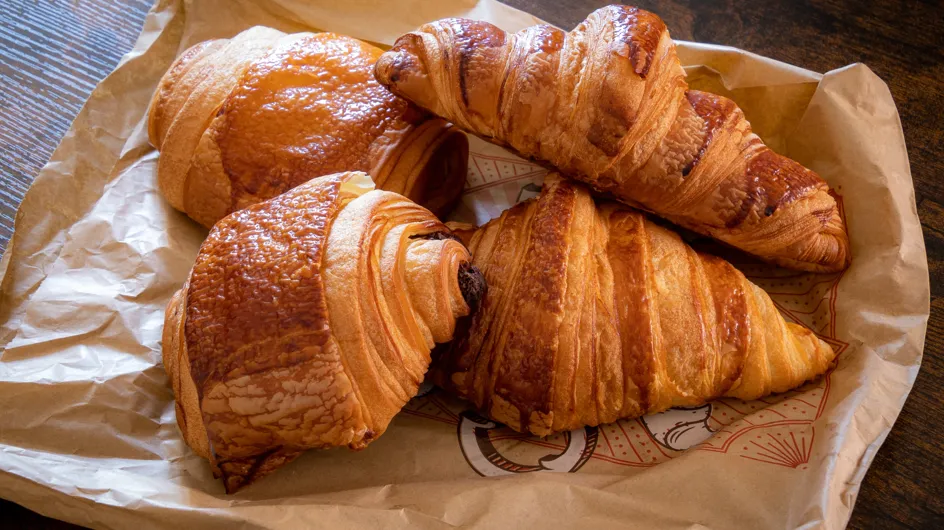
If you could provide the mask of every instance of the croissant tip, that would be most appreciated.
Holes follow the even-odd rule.
[[[421,58],[425,53],[422,38],[416,31],[405,34],[398,38],[392,47],[380,56],[374,66],[374,77],[381,84],[390,87],[405,82],[407,77],[412,77],[425,75],[425,67],[424,62]]]
[[[241,477],[226,477],[224,481],[224,490],[227,495],[232,495],[239,491],[245,484],[245,480]]]
[[[403,73],[412,71],[418,67],[415,55],[405,49],[406,45],[401,37],[392,48],[380,56],[374,66],[374,77],[381,84],[389,87],[400,82]]]
[[[390,71],[393,65],[393,59],[392,55],[396,53],[392,48],[391,50],[382,54],[378,59],[374,66],[374,78],[380,83],[384,85],[388,85],[395,81],[391,79],[392,76]]]

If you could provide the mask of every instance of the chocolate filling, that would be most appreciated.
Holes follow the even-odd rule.
[[[450,232],[444,231],[438,231],[434,232],[425,234],[416,234],[409,237],[409,239],[436,240],[434,241],[443,240],[453,240],[457,241],[461,243],[462,242],[460,238]]]
[[[487,285],[484,277],[480,270],[469,262],[464,262],[460,264],[458,272],[458,282],[464,299],[470,309],[470,315],[476,312],[482,299],[487,291]],[[458,236],[448,231],[438,231],[425,234],[417,234],[410,236],[410,239],[437,240],[454,240],[461,243],[462,241]]]
[[[470,314],[474,314],[477,310],[487,290],[487,285],[484,277],[480,270],[469,262],[464,262],[460,264],[458,272],[458,278],[459,286],[465,301],[470,309]]]

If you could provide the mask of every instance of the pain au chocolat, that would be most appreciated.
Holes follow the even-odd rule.
[[[148,126],[150,142],[161,152],[158,161],[158,185],[168,202],[208,228],[228,213],[275,196],[313,177],[343,171],[359,170],[369,172],[380,189],[401,193],[443,217],[452,208],[462,190],[467,169],[468,140],[458,129],[397,97],[375,80],[371,71],[382,50],[362,41],[331,33],[286,34],[270,28],[254,27],[231,38],[202,42],[185,51],[163,77],[151,103]]]
[[[344,446],[359,450],[383,434],[394,415],[415,395],[429,365],[431,347],[451,339],[457,318],[473,312],[486,287],[465,246],[430,212],[397,193],[376,190],[365,173],[349,172],[314,179],[274,198],[233,213],[216,224],[202,246],[187,281],[167,306],[163,339],[163,361],[175,394],[178,424],[188,445],[209,461],[216,476],[221,477],[230,493],[282,466],[306,450]]]

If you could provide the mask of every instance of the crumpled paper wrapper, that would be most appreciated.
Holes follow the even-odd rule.
[[[539,439],[522,436],[478,417],[467,405],[435,389],[413,400],[378,441],[362,452],[340,450],[313,452],[234,496],[226,496],[206,464],[184,445],[175,423],[173,397],[160,362],[163,308],[186,276],[206,231],[173,209],[159,196],[155,181],[157,152],[146,143],[146,107],[159,79],[177,54],[202,39],[231,36],[252,25],[271,25],[284,31],[331,30],[385,45],[424,22],[451,15],[488,20],[512,32],[539,21],[493,1],[389,2],[350,0],[321,4],[304,1],[161,0],[150,12],[136,46],[94,92],[22,203],[11,243],[0,264],[0,403],[0,496],[49,516],[99,528],[359,527],[540,526],[594,525],[648,528],[841,528],[847,522],[863,475],[899,413],[919,369],[929,308],[928,270],[901,126],[889,89],[865,65],[853,65],[821,75],[731,48],[679,42],[679,54],[693,86],[735,98],[767,144],[820,173],[836,191],[850,230],[854,262],[845,273],[827,275],[801,274],[743,260],[735,262],[770,293],[787,319],[810,327],[841,352],[837,369],[798,390],[751,403],[729,400]],[[515,202],[537,194],[545,171],[492,145],[473,140],[466,194],[455,218],[482,223]]]

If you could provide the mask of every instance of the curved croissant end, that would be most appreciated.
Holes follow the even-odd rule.
[[[719,96],[688,89],[673,43],[662,20],[653,14],[633,7],[609,6],[596,11],[568,34],[550,26],[535,26],[511,35],[486,22],[444,18],[403,36],[377,62],[374,75],[391,91],[488,140],[511,148],[524,157],[547,161],[563,173],[627,203],[655,213],[685,227],[713,237],[778,264],[809,271],[839,271],[851,261],[845,227],[825,182],[815,173],[765,147],[734,102]]]
[[[382,434],[395,414],[415,395],[427,369],[433,344],[451,339],[457,318],[468,314],[482,295],[485,285],[466,248],[428,211],[395,193],[376,190],[366,173],[345,173],[314,179],[284,194],[226,217],[212,229],[196,260],[188,282],[168,306],[164,334],[164,362],[176,395],[178,423],[187,443],[200,455],[208,458],[230,493],[289,461],[306,449],[344,446],[360,449]]]
[[[369,170],[379,188],[405,195],[444,216],[458,199],[466,174],[468,142],[464,134],[444,120],[430,116],[380,85],[373,76],[373,65],[383,50],[349,37],[328,33],[285,34],[272,28],[254,27],[228,39],[206,41],[186,50],[167,71],[152,99],[148,123],[149,141],[160,150],[158,177],[159,188],[172,205],[207,227],[231,212],[278,195],[310,178],[346,170]]]
[[[793,388],[824,372],[836,358],[832,348],[803,327],[785,322],[767,295],[724,260],[695,252],[674,233],[648,221],[642,213],[612,202],[597,205],[584,187],[551,174],[538,198],[516,205],[472,234],[469,247],[490,288],[479,311],[457,332],[455,340],[437,355],[432,371],[436,383],[473,402],[482,412],[514,429],[540,435],[655,413],[675,406],[696,406],[725,395],[749,400]]]

